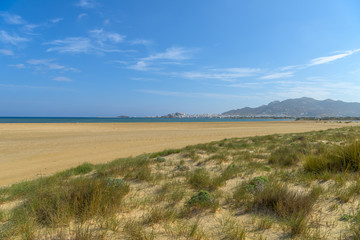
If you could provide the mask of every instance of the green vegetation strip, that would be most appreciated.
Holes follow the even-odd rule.
[[[146,154],[133,158],[121,158],[105,164],[94,165],[87,163],[51,176],[23,182],[8,187],[0,188],[0,205],[14,203],[16,206],[7,211],[0,208],[0,239],[38,239],[43,229],[68,227],[72,224],[79,226],[89,221],[102,218],[113,219],[106,227],[119,232],[116,216],[120,211],[123,201],[132,190],[131,185],[137,183],[145,183],[151,186],[159,185],[158,190],[143,203],[149,211],[142,222],[130,220],[121,224],[124,236],[136,236],[140,239],[153,238],[153,234],[143,232],[142,226],[162,223],[197,216],[198,220],[202,214],[212,214],[220,208],[226,207],[246,214],[250,213],[259,216],[267,216],[259,223],[260,229],[270,229],[273,222],[285,226],[291,236],[309,236],[309,216],[313,211],[316,203],[322,195],[333,196],[337,204],[343,204],[360,195],[360,127],[346,127],[346,128],[296,134],[273,135],[258,137],[227,139],[220,141],[186,147],[182,149],[173,149],[151,154]],[[220,234],[225,239],[245,239],[245,229],[229,218],[221,222],[222,230]],[[358,209],[356,213],[344,214],[338,220],[349,222],[350,227],[347,231],[347,236],[357,239],[360,235],[360,213]],[[189,232],[184,233],[179,230],[178,234],[186,237],[203,236],[199,226],[199,220],[191,225],[183,228]],[[221,190],[232,179],[239,180],[231,195],[225,196]],[[79,228],[75,232],[76,236],[100,237],[97,233],[92,235],[92,228]],[[324,189],[317,184],[332,179],[335,183],[334,191],[325,193]],[[175,158],[180,160],[170,172],[160,172],[162,168],[171,166]],[[165,203],[159,207],[154,203]],[[295,185],[302,190],[294,189]],[[337,205],[332,206],[335,210]]]

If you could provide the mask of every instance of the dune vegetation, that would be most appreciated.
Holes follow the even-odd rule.
[[[220,239],[360,239],[360,211],[359,207],[360,187],[360,127],[346,127],[344,128],[293,134],[281,134],[243,138],[236,138],[196,145],[128,158],[117,159],[109,163],[94,165],[87,163],[51,176],[19,183],[8,187],[0,188],[0,239],[51,239],[55,240],[66,239],[82,240],[91,239]]]

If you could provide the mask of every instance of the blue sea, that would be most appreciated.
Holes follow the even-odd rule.
[[[294,119],[240,119],[218,118],[105,118],[97,117],[99,118],[89,117],[0,117],[0,123],[122,123],[145,122],[243,122],[266,121],[294,121]]]

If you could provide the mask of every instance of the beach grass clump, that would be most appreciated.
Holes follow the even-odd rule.
[[[142,155],[135,158],[126,158],[118,159],[114,161],[107,164],[98,165],[96,169],[97,171],[97,175],[101,177],[109,177],[116,176],[114,177],[120,176],[126,179],[138,180],[143,181],[151,181],[153,178],[150,167],[151,162],[147,156]]]
[[[352,220],[349,231],[349,235],[350,235],[348,239],[360,239],[360,211],[358,211],[352,218]]]
[[[237,176],[243,169],[242,168],[242,167],[236,164],[232,163],[222,172],[220,177],[222,181],[225,181]]]
[[[170,205],[174,205],[180,201],[185,197],[186,192],[183,186],[178,182],[167,182],[158,190],[156,195],[156,199],[160,201],[167,201]]]
[[[173,219],[174,219],[177,217],[177,213],[174,208],[170,207],[165,208],[163,207],[153,207],[145,218],[144,223],[147,224],[154,224],[167,221]]]
[[[356,141],[348,145],[342,146],[336,146],[332,148],[327,152],[320,154],[316,155],[310,154],[305,158],[304,169],[309,172],[316,173],[320,173],[325,171],[334,172],[358,172],[360,169],[360,142]]]
[[[37,224],[43,226],[58,226],[62,224],[67,224],[70,220],[75,219],[82,221],[89,219],[95,216],[104,216],[114,214],[120,205],[122,199],[129,191],[128,185],[116,184],[111,184],[105,179],[83,178],[78,178],[53,188],[39,188],[26,198],[24,203],[15,209],[12,218],[12,222],[15,226],[19,223],[32,219]]]
[[[168,156],[172,154],[180,153],[183,150],[179,149],[168,149],[163,151],[150,154],[149,157],[152,158],[163,157]]]
[[[199,190],[204,190],[213,191],[217,189],[224,184],[224,182],[234,176],[239,170],[238,166],[233,166],[229,165],[232,166],[226,169],[218,176],[212,176],[209,171],[204,168],[199,168],[192,172],[188,174],[187,179],[188,184],[190,184],[194,189]]]
[[[222,240],[223,239],[230,240],[245,240],[246,238],[246,234],[245,230],[236,220],[229,217],[225,218],[220,220],[221,229],[223,236]]]
[[[275,164],[280,166],[287,167],[292,166],[298,163],[300,158],[299,159],[299,154],[295,148],[288,146],[283,146],[272,152],[268,160],[268,163],[271,164]]]
[[[71,171],[73,175],[81,175],[89,173],[94,170],[94,165],[89,163],[84,163],[79,166],[69,170],[70,171]]]
[[[214,211],[218,208],[219,204],[219,202],[207,191],[201,190],[200,192],[195,195],[194,195],[190,198],[186,204],[186,207],[189,212],[197,212],[206,209],[210,209],[213,211]]]
[[[269,180],[264,177],[258,177],[239,185],[233,195],[236,206],[245,206],[250,211],[269,213],[273,213],[282,218],[289,218],[299,215],[306,215],[311,212],[313,206],[318,196],[318,191],[312,191],[309,193],[302,193],[290,190],[288,186],[275,180]]]
[[[127,221],[126,221],[123,227],[123,231],[126,237],[125,239],[134,240],[150,240],[155,239],[155,235],[153,233],[149,233],[145,231],[144,224],[143,226],[142,222],[134,220],[129,220]]]
[[[212,179],[210,175],[209,171],[204,168],[199,168],[197,169],[188,175],[187,180],[188,184],[190,184],[193,188],[198,190],[205,189],[209,190],[210,187],[212,183]]]
[[[210,156],[206,161],[212,161],[212,160],[217,162],[218,164],[228,161],[229,152],[223,150],[223,151],[217,153]]]

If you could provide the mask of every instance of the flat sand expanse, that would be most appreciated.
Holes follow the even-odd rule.
[[[335,128],[353,125],[360,125],[360,123],[310,122],[300,121],[290,122],[243,122],[189,123],[60,123],[34,123],[24,123],[0,124],[0,186],[12,184],[20,181],[48,175],[80,164],[84,162],[97,163],[104,163],[121,157],[136,156],[143,153],[149,153],[172,148],[179,148],[189,145],[236,137],[242,137],[280,133],[292,133]]]

